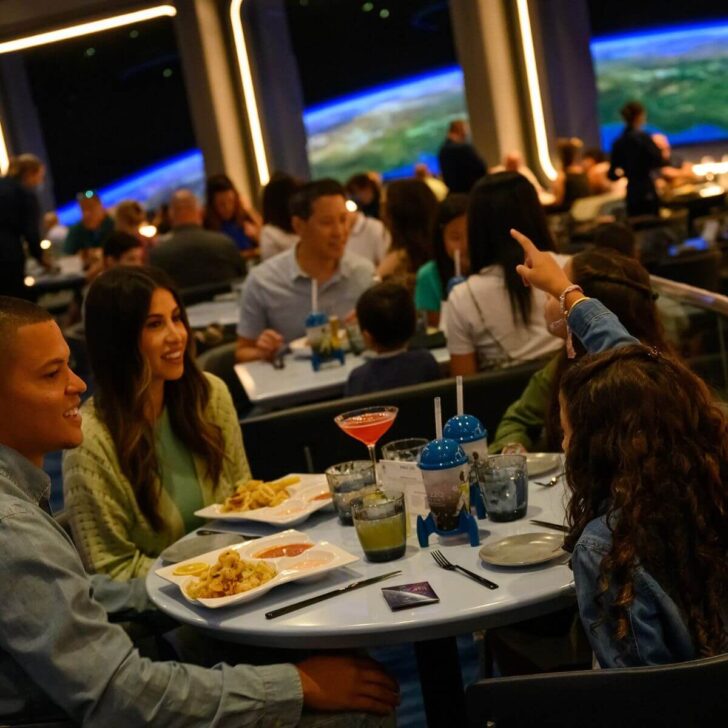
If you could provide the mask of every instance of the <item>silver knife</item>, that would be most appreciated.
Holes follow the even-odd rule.
[[[270,611],[265,614],[266,619],[272,619],[278,617],[319,602],[360,588],[389,578],[402,573],[400,570],[354,582],[346,586],[326,592],[317,596],[294,603],[287,606]]]

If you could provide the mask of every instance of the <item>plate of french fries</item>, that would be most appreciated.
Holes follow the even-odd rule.
[[[218,608],[250,601],[282,584],[318,576],[358,561],[358,557],[329,542],[314,542],[304,533],[291,529],[270,536],[221,548],[157,570],[156,575],[177,585],[182,595],[187,601],[210,608]]]
[[[194,512],[197,516],[208,519],[255,521],[277,526],[291,526],[305,521],[311,514],[332,505],[331,496],[325,475],[319,474],[291,474],[274,481],[251,480],[238,483],[234,492],[221,503],[214,504]]]

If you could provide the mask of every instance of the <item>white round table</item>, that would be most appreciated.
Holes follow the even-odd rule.
[[[353,554],[362,555],[362,560],[312,583],[297,582],[276,588],[256,601],[228,608],[212,610],[194,606],[182,597],[177,587],[153,573],[163,564],[156,562],[146,579],[147,592],[160,610],[180,621],[208,631],[218,639],[271,647],[328,649],[354,648],[415,642],[429,723],[435,725],[446,716],[451,721],[461,710],[464,716],[464,697],[454,636],[471,631],[505,625],[554,611],[574,602],[573,576],[568,564],[568,555],[542,565],[510,569],[487,566],[480,561],[478,549],[462,541],[446,543],[433,536],[429,547],[421,550],[413,533],[403,559],[375,565],[365,561],[353,527],[341,526],[333,513],[317,513],[297,528],[314,539],[334,542]],[[482,545],[509,535],[547,530],[529,523],[530,518],[563,523],[565,490],[562,482],[550,488],[529,484],[529,507],[525,518],[509,523],[478,521]],[[381,594],[381,587],[428,580],[440,599],[440,603],[392,612]],[[398,569],[402,574],[272,620],[266,620],[264,612],[369,577]],[[499,584],[498,590],[490,590],[462,575],[439,568],[428,551],[439,548],[448,559]],[[209,527],[265,535],[273,531],[252,522],[215,521]]]

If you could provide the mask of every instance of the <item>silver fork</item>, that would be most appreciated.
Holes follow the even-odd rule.
[[[546,482],[541,482],[535,481],[535,484],[544,487],[552,487],[556,485],[559,481],[566,473],[562,471],[562,472],[555,475],[550,479]]]
[[[484,586],[492,590],[498,588],[497,584],[458,565],[451,563],[441,552],[436,550],[431,552],[432,557],[441,568],[451,571],[456,570],[460,572]]]

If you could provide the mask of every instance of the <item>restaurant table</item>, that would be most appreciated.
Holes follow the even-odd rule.
[[[239,304],[236,295],[235,298],[230,297],[223,300],[216,300],[203,302],[186,307],[186,311],[191,329],[204,328],[212,324],[219,324],[222,326],[236,325],[239,319]]]
[[[313,369],[310,359],[289,354],[284,357],[284,369],[276,369],[268,361],[256,361],[235,365],[235,371],[249,399],[253,404],[261,406],[288,406],[342,395],[350,372],[367,361],[366,356],[347,354],[344,365],[334,362],[323,367],[317,373]],[[449,363],[450,357],[447,348],[443,347],[430,350],[439,365]]]
[[[52,272],[42,270],[38,273],[26,275],[26,286],[30,278],[33,282],[29,285],[37,295],[65,290],[79,290],[87,283],[82,267],[82,261],[78,256],[70,255],[58,258],[54,262],[58,269]]]
[[[421,550],[414,536],[409,540],[405,556],[398,560],[376,564],[365,561],[354,528],[341,526],[334,514],[319,512],[296,528],[317,541],[329,541],[360,557],[361,561],[327,574],[322,580],[309,583],[297,582],[277,587],[253,602],[214,610],[193,605],[180,594],[178,587],[154,574],[163,563],[158,559],[146,578],[147,593],[160,610],[183,623],[198,627],[218,639],[252,645],[298,649],[366,648],[374,646],[414,643],[429,726],[466,723],[463,685],[455,637],[460,634],[509,624],[555,611],[574,602],[573,578],[567,555],[541,565],[518,568],[501,568],[483,565],[475,548],[460,539],[442,543],[434,536],[429,547]],[[564,517],[564,488],[561,481],[549,489],[530,483],[527,517],[510,523],[479,521],[481,546],[507,536],[546,530],[528,522],[532,518],[561,523]],[[439,603],[392,612],[382,596],[381,587],[428,581],[440,599]],[[399,569],[403,574],[269,621],[264,617],[266,612],[352,582]],[[438,568],[429,552],[439,548],[448,559],[499,584],[498,590],[490,590],[462,575]],[[253,522],[214,521],[208,527],[265,535],[276,530]]]

